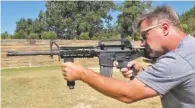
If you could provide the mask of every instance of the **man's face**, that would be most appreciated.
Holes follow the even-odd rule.
[[[161,24],[153,24],[153,25],[149,23],[148,22],[146,19],[141,23],[140,29],[140,33],[142,38],[141,47],[145,47],[146,51],[148,52],[150,57],[158,57],[165,53],[165,49],[163,47],[163,40],[164,40],[162,31]]]

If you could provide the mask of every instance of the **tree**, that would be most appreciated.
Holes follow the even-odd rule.
[[[123,5],[119,7],[119,10],[123,12],[118,16],[118,22],[117,20],[118,26],[119,31],[123,34],[124,37],[131,36],[135,38],[136,38],[137,34],[138,35],[136,31],[135,30],[135,23],[140,16],[144,9],[150,7],[151,7],[151,2],[149,1],[125,1]]]
[[[195,36],[195,6],[192,8],[188,11],[187,11],[180,16],[181,26],[186,33],[190,34]]]
[[[81,33],[79,39],[82,40],[90,40],[88,31],[87,33]]]
[[[28,36],[26,32],[22,30],[20,30],[14,33],[14,38],[19,39],[24,39],[28,38]]]
[[[11,33],[10,35],[7,31],[3,33],[1,33],[1,39],[10,39],[11,37]]]
[[[32,26],[32,33],[36,33],[38,36],[40,40],[41,38],[41,34],[44,32],[49,31],[47,22],[46,13],[45,13],[41,10],[39,13],[38,18],[33,21]]]
[[[26,38],[30,39],[32,38],[32,39],[36,37],[37,39],[37,35],[40,40],[42,32],[49,31],[48,28],[47,20],[46,15],[42,10],[39,13],[38,18],[34,19],[36,20],[29,19],[31,18],[26,19],[22,18],[18,21],[16,23],[16,29],[15,33],[17,36],[15,37],[20,38]],[[23,34],[23,36],[18,36],[19,34]],[[33,37],[31,37],[32,35]],[[36,33],[36,36],[35,35]]]
[[[185,33],[189,33],[189,28],[187,24],[180,24],[181,27]]]
[[[35,33],[30,33],[29,35],[29,39],[39,39],[39,34]]]
[[[16,23],[16,31],[15,32],[23,31],[24,32],[28,35],[32,32],[32,28],[33,20],[29,18],[27,19],[22,18],[17,22]]]
[[[113,2],[111,1],[47,1],[46,4],[47,9],[46,14],[47,18],[47,22],[49,26],[49,30],[54,31],[56,32],[58,37],[69,39],[73,39],[74,37],[72,36],[76,36],[76,39],[82,33],[88,32],[89,33],[89,37],[92,38],[95,34],[103,29],[103,23],[102,19],[106,19],[110,18],[108,14],[107,16],[108,11],[115,6]]]
[[[41,35],[42,39],[56,39],[57,37],[56,33],[52,31],[48,31],[50,32],[43,32]]]

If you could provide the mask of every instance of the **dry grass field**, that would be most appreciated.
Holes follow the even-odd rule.
[[[20,58],[15,57],[7,58],[5,55],[6,51],[14,50],[15,51],[20,51],[22,48],[24,51],[29,50],[27,47],[29,47],[29,43],[24,41],[14,42],[9,43],[3,42],[2,47],[2,51],[3,51],[1,55],[2,59],[1,66],[3,66],[3,69],[1,69],[1,100],[2,108],[120,108],[161,108],[160,99],[159,97],[155,97],[150,99],[146,99],[132,104],[128,104],[120,102],[104,95],[96,91],[86,84],[80,81],[76,81],[76,85],[74,90],[70,90],[66,85],[66,81],[63,79],[60,68],[60,62],[56,61],[57,57],[53,61],[45,60],[48,63],[44,63],[43,56],[33,57],[26,57],[28,58],[18,57]],[[95,59],[76,59],[75,63],[76,62],[81,64],[95,71],[95,72],[99,72],[98,61],[96,57]],[[113,78],[126,81],[118,70],[114,68]],[[38,50],[39,48],[48,49],[39,46],[38,43],[34,45],[30,45],[31,50],[34,49]],[[29,60],[32,60],[32,65],[39,64],[39,67],[29,67]],[[144,67],[148,65],[148,63],[144,63],[142,58],[138,59]],[[81,44],[85,44],[89,41],[82,41],[80,42],[75,42]],[[66,45],[70,45],[68,44],[71,43],[71,45],[76,45],[72,42],[68,41]],[[54,66],[43,66],[49,63],[50,63]],[[38,42],[42,45],[46,45],[42,42]],[[20,67],[22,68],[11,68],[14,67]],[[48,56],[47,59],[51,59]],[[27,67],[21,67],[26,65]],[[91,43],[96,43],[95,41]],[[63,42],[60,44],[64,44]]]
[[[144,100],[131,104],[126,104],[113,99],[102,94],[93,89],[86,84],[80,81],[76,81],[75,89],[71,90],[66,86],[66,82],[63,79],[59,66],[51,66],[47,67],[33,67],[29,68],[9,69],[3,69],[1,74],[2,84],[2,108],[120,108],[161,108],[159,97]],[[113,74],[113,78],[127,81],[125,80],[119,72],[115,69]],[[99,67],[88,67],[97,72],[99,71]]]

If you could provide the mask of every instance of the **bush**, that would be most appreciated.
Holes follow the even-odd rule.
[[[44,39],[57,39],[57,36],[55,32],[51,31],[47,32],[43,32],[41,35],[41,38]]]
[[[11,38],[11,34],[7,33],[9,32],[5,32],[1,34],[1,39],[10,39]]]
[[[98,39],[95,35],[94,37],[93,35],[92,40],[98,40]]]
[[[185,33],[189,33],[189,28],[187,24],[180,24],[180,25],[182,29]]]
[[[121,35],[117,33],[110,33],[109,35],[109,39],[121,39]]]
[[[23,32],[25,31],[19,30],[21,31],[15,32],[14,37],[14,38],[19,39],[26,39],[28,37],[27,33]]]
[[[39,37],[37,33],[32,33],[29,35],[29,39],[39,39]]]
[[[87,32],[83,32],[85,33],[81,33],[79,37],[79,40],[90,40],[89,33]]]
[[[92,40],[93,39],[96,40],[94,39],[99,40],[114,40],[121,39],[121,37],[120,33],[119,33],[115,31],[108,31],[110,32],[105,31],[101,31],[97,33],[93,36]]]

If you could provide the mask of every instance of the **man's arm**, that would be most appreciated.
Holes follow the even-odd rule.
[[[80,65],[73,63],[69,62],[67,63],[63,63],[62,65],[62,69],[64,77],[67,80],[81,80],[86,83],[90,86],[103,94],[116,99],[123,102],[127,103],[131,103],[142,99],[151,97],[159,95],[157,93],[157,92],[152,89],[148,87],[143,83],[137,79],[136,78],[128,82],[123,81],[99,75],[91,70],[85,68]]]

